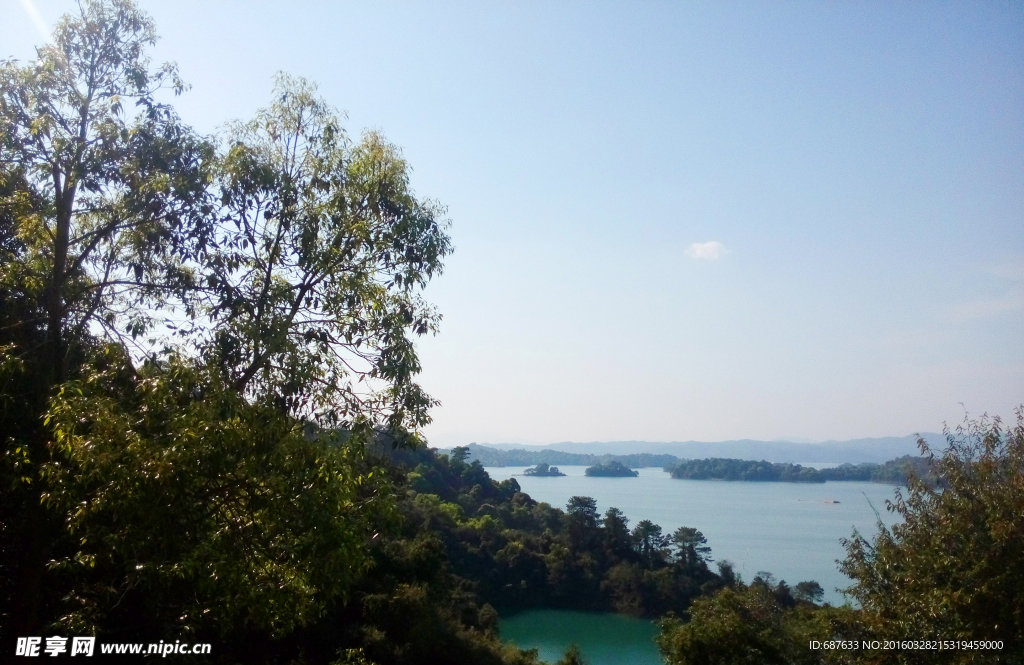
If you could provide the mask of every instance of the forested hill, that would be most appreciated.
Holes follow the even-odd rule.
[[[599,455],[583,453],[572,453],[553,450],[529,450],[523,449],[503,450],[472,443],[467,446],[469,462],[478,461],[483,467],[532,466],[539,464],[589,466],[616,461],[630,468],[661,467],[678,462],[679,458],[673,455],[644,453],[619,455]],[[451,450],[438,450],[438,452],[447,454]]]
[[[593,497],[573,496],[564,509],[531,499],[513,479],[495,482],[479,462],[467,462],[462,449],[447,457],[432,450],[394,448],[384,443],[371,448],[376,470],[394,483],[394,519],[369,542],[375,564],[346,603],[336,603],[302,643],[310,663],[329,662],[324,656],[341,648],[357,649],[369,659],[337,662],[388,665],[440,665],[449,663],[491,665],[539,665],[535,655],[500,643],[496,608],[508,610],[551,607],[592,611],[614,611],[653,618],[672,612],[683,617],[694,600],[740,583],[728,562],[717,563],[718,573],[709,569],[710,545],[695,525],[665,533],[660,526],[642,518],[634,524],[616,507],[599,514]],[[782,584],[775,593],[790,606],[815,598]]]

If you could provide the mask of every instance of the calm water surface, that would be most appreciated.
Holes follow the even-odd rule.
[[[589,665],[661,665],[662,661],[654,640],[658,630],[653,622],[615,614],[582,612],[559,610],[532,610],[500,619],[500,633],[504,640],[513,642],[521,649],[538,649],[540,658],[549,663],[557,662],[569,644],[574,643],[578,645],[585,660]]]
[[[728,559],[747,582],[763,569],[792,585],[805,580],[817,580],[826,591],[825,601],[842,605],[843,596],[835,590],[849,585],[851,581],[839,572],[835,562],[846,555],[839,539],[849,537],[855,527],[868,539],[877,532],[875,508],[888,527],[897,519],[885,510],[885,501],[894,497],[894,486],[867,482],[831,482],[819,484],[675,480],[660,468],[639,468],[639,478],[611,478],[585,477],[585,466],[559,466],[565,477],[530,477],[520,475],[526,467],[487,467],[487,472],[498,481],[514,476],[524,491],[535,499],[562,508],[573,494],[594,497],[602,514],[611,505],[623,511],[633,525],[644,518],[659,524],[668,535],[681,525],[697,528],[705,535],[715,560]]]

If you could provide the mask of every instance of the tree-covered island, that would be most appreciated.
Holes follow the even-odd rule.
[[[827,481],[865,481],[905,485],[910,477],[915,477],[932,486],[940,482],[927,458],[921,456],[913,457],[908,455],[880,464],[866,463],[857,465],[847,464],[821,470],[796,464],[721,458],[711,458],[695,460],[682,460],[667,465],[663,468],[675,479],[768,482],[792,482],[823,483]]]
[[[710,458],[701,460],[685,460],[666,466],[665,470],[675,479],[748,481],[807,482],[821,483],[826,482],[820,472],[812,468],[793,464],[720,458]]]
[[[618,461],[612,460],[612,461],[601,463],[586,469],[584,473],[588,476],[599,477],[635,477],[639,475],[639,472],[631,469]]]
[[[527,476],[548,477],[552,477],[565,476],[566,474],[559,471],[558,466],[551,466],[546,463],[540,463],[534,467],[525,469],[523,474]]]

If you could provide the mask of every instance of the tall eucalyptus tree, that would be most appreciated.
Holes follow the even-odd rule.
[[[161,98],[185,89],[173,64],[152,68],[146,53],[155,40],[153,21],[128,0],[84,0],[32,63],[4,62],[0,68],[0,402],[3,456],[0,468],[0,589],[8,598],[0,622],[25,636],[55,619],[68,628],[95,630],[129,620],[143,632],[159,625],[191,630],[259,629],[281,634],[306,621],[351,585],[367,564],[367,544],[388,509],[386,486],[353,442],[366,441],[384,429],[400,443],[415,443],[434,402],[417,384],[416,337],[436,330],[439,316],[420,294],[452,249],[442,206],[414,195],[401,153],[375,132],[350,140],[337,114],[306,80],[279,75],[272,105],[247,122],[229,124],[222,143],[197,137]]]
[[[35,62],[4,61],[0,67],[0,209],[7,241],[0,272],[3,319],[0,330],[0,371],[2,375],[2,507],[0,511],[0,564],[7,580],[18,580],[8,592],[9,626],[38,627],[49,595],[43,578],[46,561],[53,556],[59,524],[41,505],[39,465],[49,457],[49,432],[41,425],[47,401],[61,383],[74,374],[75,364],[98,336],[125,342],[147,328],[147,313],[187,285],[179,264],[203,233],[212,149],[179,121],[170,107],[156,101],[161,88],[180,93],[184,87],[173,65],[152,68],[145,51],[156,40],[152,21],[127,0],[85,1],[56,27],[52,44],[39,48]]]

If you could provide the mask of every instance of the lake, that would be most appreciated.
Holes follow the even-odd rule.
[[[899,520],[885,509],[885,501],[894,497],[894,486],[867,482],[829,482],[822,484],[677,480],[659,468],[639,468],[640,477],[626,478],[585,477],[585,466],[558,466],[566,477],[532,477],[520,475],[526,467],[487,467],[487,472],[498,481],[514,476],[524,491],[535,499],[563,509],[571,495],[586,495],[595,499],[602,514],[611,505],[623,511],[633,525],[648,518],[670,535],[679,526],[697,527],[707,538],[714,560],[730,560],[747,583],[760,571],[769,571],[792,586],[801,581],[816,580],[825,590],[825,601],[841,605],[844,599],[836,587],[848,587],[851,581],[838,571],[835,561],[846,556],[839,539],[849,537],[855,527],[868,539],[877,532],[875,508],[888,527]]]
[[[583,612],[560,610],[532,610],[501,618],[500,631],[503,640],[514,642],[520,649],[538,648],[540,659],[548,663],[556,663],[570,643],[577,643],[585,660],[590,665],[663,665],[654,639],[658,631],[656,625],[651,621],[616,614]]]

